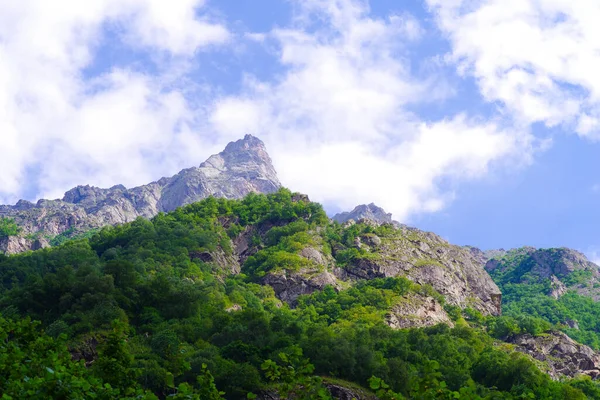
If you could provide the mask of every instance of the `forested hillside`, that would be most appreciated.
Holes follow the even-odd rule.
[[[504,306],[503,313],[507,318],[529,315],[541,318],[567,333],[570,337],[595,349],[600,351],[600,304],[598,300],[600,291],[599,272],[598,267],[573,250],[565,249],[538,249],[524,248],[510,251],[494,258],[487,263],[487,267],[492,277],[502,290]]]
[[[339,224],[328,219],[320,205],[283,189],[268,195],[251,194],[239,201],[209,198],[148,220],[140,218],[128,224],[103,228],[88,238],[68,241],[58,246],[11,256],[0,255],[0,399],[216,399],[275,398],[318,399],[341,398],[372,399],[573,399],[600,398],[600,386],[587,376],[552,380],[541,364],[503,341],[516,334],[542,335],[565,320],[559,308],[585,309],[587,300],[568,294],[548,306],[545,299],[498,278],[508,303],[504,317],[496,315],[497,287],[480,276],[475,282],[463,272],[479,273],[465,250],[450,246],[430,235],[389,224]],[[583,328],[572,336],[597,347],[596,336],[588,336],[596,303],[575,315]],[[455,285],[444,293],[444,277]],[[413,323],[420,316],[432,323]]]

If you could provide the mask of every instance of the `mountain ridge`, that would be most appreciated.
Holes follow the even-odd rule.
[[[13,218],[22,231],[21,237],[9,237],[0,239],[0,250],[13,253],[47,247],[51,239],[66,232],[71,235],[109,225],[130,222],[139,217],[151,218],[161,212],[167,212],[210,196],[234,199],[243,197],[251,192],[266,193],[275,192],[281,185],[264,144],[261,140],[251,135],[247,135],[242,139],[228,144],[222,152],[211,156],[197,167],[186,168],[170,178],[164,177],[148,184],[128,189],[122,185],[115,185],[108,189],[84,185],[77,186],[67,191],[62,199],[51,200],[41,199],[34,203],[24,200],[19,201],[13,206],[0,204],[0,217]]]

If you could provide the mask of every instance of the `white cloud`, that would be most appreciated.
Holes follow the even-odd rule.
[[[155,53],[164,52],[169,58],[186,59],[202,48],[227,42],[229,34],[226,28],[202,15],[204,0],[180,0],[173,2],[158,0],[59,0],[50,2],[44,0],[0,1],[0,201],[14,201],[29,187],[36,186],[36,182],[25,182],[26,170],[37,166],[42,171],[39,184],[40,195],[57,196],[67,187],[81,183],[109,185],[119,182],[129,185],[143,183],[192,160],[188,149],[197,149],[199,139],[191,135],[187,126],[194,117],[181,93],[166,86],[161,77],[125,69],[114,69],[87,82],[83,76],[84,69],[93,63],[106,26],[116,29],[129,47]]]
[[[576,132],[580,135],[594,139],[600,138],[598,119],[600,115],[600,76],[597,72],[600,68],[600,2],[579,0],[426,0],[435,13],[441,30],[449,37],[452,47],[449,59],[458,64],[460,71],[476,78],[481,91],[486,100],[494,102],[498,101],[520,121],[526,123],[542,122],[548,126],[561,125]]]
[[[179,0],[172,2],[161,0],[129,0],[130,6],[135,11],[134,18],[134,32],[132,42],[140,39],[143,44],[153,47],[157,47],[177,54],[194,52],[199,46],[222,43],[229,39],[229,33],[225,27],[207,21],[197,17],[196,12],[198,8],[204,6],[205,0]],[[119,7],[123,3],[119,2]]]
[[[600,265],[600,248],[597,246],[592,246],[587,249],[587,251],[583,252],[590,261],[598,265]]]
[[[385,20],[370,17],[364,2],[345,0],[309,0],[296,2],[299,11],[294,28],[272,30],[267,37],[279,45],[279,60],[287,72],[275,82],[262,82],[248,78],[242,95],[217,100],[212,120],[214,128],[223,136],[244,131],[257,132],[266,141],[283,183],[293,189],[310,194],[312,198],[348,209],[359,203],[374,202],[388,210],[401,220],[416,212],[440,210],[452,196],[452,192],[441,191],[438,184],[441,179],[452,181],[482,177],[493,162],[526,161],[532,145],[528,134],[495,121],[481,121],[461,115],[434,122],[422,122],[407,110],[409,106],[444,97],[449,91],[435,75],[427,79],[412,76],[406,46],[421,37],[422,30],[417,21],[408,15],[393,16]],[[321,21],[325,27],[315,28],[314,21]]]
[[[360,203],[376,202],[403,220],[413,213],[439,211],[453,198],[452,183],[484,176],[493,164],[511,165],[527,161],[533,144],[526,130],[461,114],[436,121],[422,120],[408,110],[413,106],[448,98],[454,91],[430,61],[427,77],[413,75],[409,49],[425,36],[423,27],[409,14],[392,15],[384,19],[371,17],[365,2],[352,0],[296,0],[296,15],[290,27],[279,27],[265,33],[243,33],[234,41],[223,24],[211,20],[203,0],[92,0],[86,1],[0,0],[0,202],[15,201],[28,187],[39,187],[38,195],[57,197],[73,185],[87,183],[101,186],[142,184],[196,163],[225,143],[252,132],[266,141],[284,184],[346,210]],[[276,62],[282,71],[267,82],[245,74],[241,92],[206,103],[204,88],[189,82],[187,66],[194,63],[197,51],[243,39],[278,49]],[[131,50],[159,59],[159,74],[145,73],[128,66],[115,67],[91,79],[84,76],[85,69],[96,61],[108,28]],[[26,182],[27,171],[37,167],[39,182]],[[580,124],[590,130],[596,123],[592,115]]]

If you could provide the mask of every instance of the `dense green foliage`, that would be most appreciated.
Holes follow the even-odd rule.
[[[10,236],[15,236],[21,233],[21,228],[15,223],[14,219],[10,218],[0,217],[0,238]]]
[[[482,328],[485,319],[474,310],[446,306],[457,322],[456,329],[443,325],[419,329],[394,330],[384,323],[390,308],[410,294],[421,293],[440,297],[431,287],[418,285],[400,277],[365,281],[338,292],[331,287],[300,298],[295,309],[275,298],[273,288],[259,284],[262,276],[279,270],[317,267],[298,255],[305,245],[320,247],[326,254],[333,247],[349,255],[338,260],[340,267],[355,257],[368,257],[364,253],[348,254],[355,237],[378,228],[377,235],[393,234],[393,228],[358,225],[346,228],[330,223],[319,205],[294,198],[291,192],[282,190],[272,195],[251,195],[240,201],[209,199],[154,218],[103,229],[89,238],[69,241],[57,247],[9,257],[0,256],[0,391],[2,399],[49,398],[105,398],[244,399],[272,389],[299,399],[330,399],[325,383],[332,380],[370,388],[382,399],[518,399],[583,399],[599,391],[595,383],[584,380],[556,382],[541,372],[528,357],[505,349]],[[235,276],[212,258],[232,255],[232,240],[244,231],[255,250]],[[547,329],[536,320],[517,320],[518,329],[535,332]],[[497,336],[503,336],[502,320],[490,319],[488,323]],[[41,321],[38,325],[25,318]]]
[[[100,230],[98,229],[91,229],[87,231],[83,232],[77,232],[74,228],[70,228],[64,232],[51,238],[49,242],[51,246],[59,246],[71,240],[79,239],[83,239],[90,238]]]

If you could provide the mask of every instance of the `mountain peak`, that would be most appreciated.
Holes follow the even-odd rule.
[[[200,171],[207,177],[212,178],[225,173],[233,176],[246,178],[257,182],[261,181],[258,191],[265,192],[270,192],[276,190],[281,186],[270,157],[263,142],[259,139],[251,135],[247,134],[244,138],[233,142],[229,143],[222,152],[211,156],[204,162],[200,166]]]
[[[394,223],[391,213],[387,213],[383,208],[379,207],[373,203],[368,204],[357,205],[352,211],[339,213],[333,216],[332,220],[342,223],[352,220],[357,221],[361,219],[365,219],[373,221],[380,224],[389,223]]]
[[[245,152],[266,152],[266,148],[264,142],[258,138],[250,134],[246,134],[243,138],[236,141],[229,142],[224,149],[220,154],[225,154]]]
[[[211,156],[198,167],[186,168],[171,178],[164,178],[146,185],[128,189],[121,185],[116,185],[108,189],[85,185],[78,186],[66,192],[62,200],[40,200],[36,204],[23,202],[13,206],[0,206],[0,215],[14,218],[25,234],[35,234],[40,233],[44,236],[54,236],[67,232],[78,232],[113,224],[129,222],[140,216],[150,218],[161,212],[170,211],[178,207],[198,201],[209,196],[229,198],[242,198],[251,192],[270,193],[277,191],[281,186],[265,146],[261,140],[251,135],[246,135],[243,139],[228,143],[223,152]],[[33,243],[23,242],[18,248],[14,248],[12,252],[24,251],[32,248]],[[7,250],[0,245],[0,251]]]

